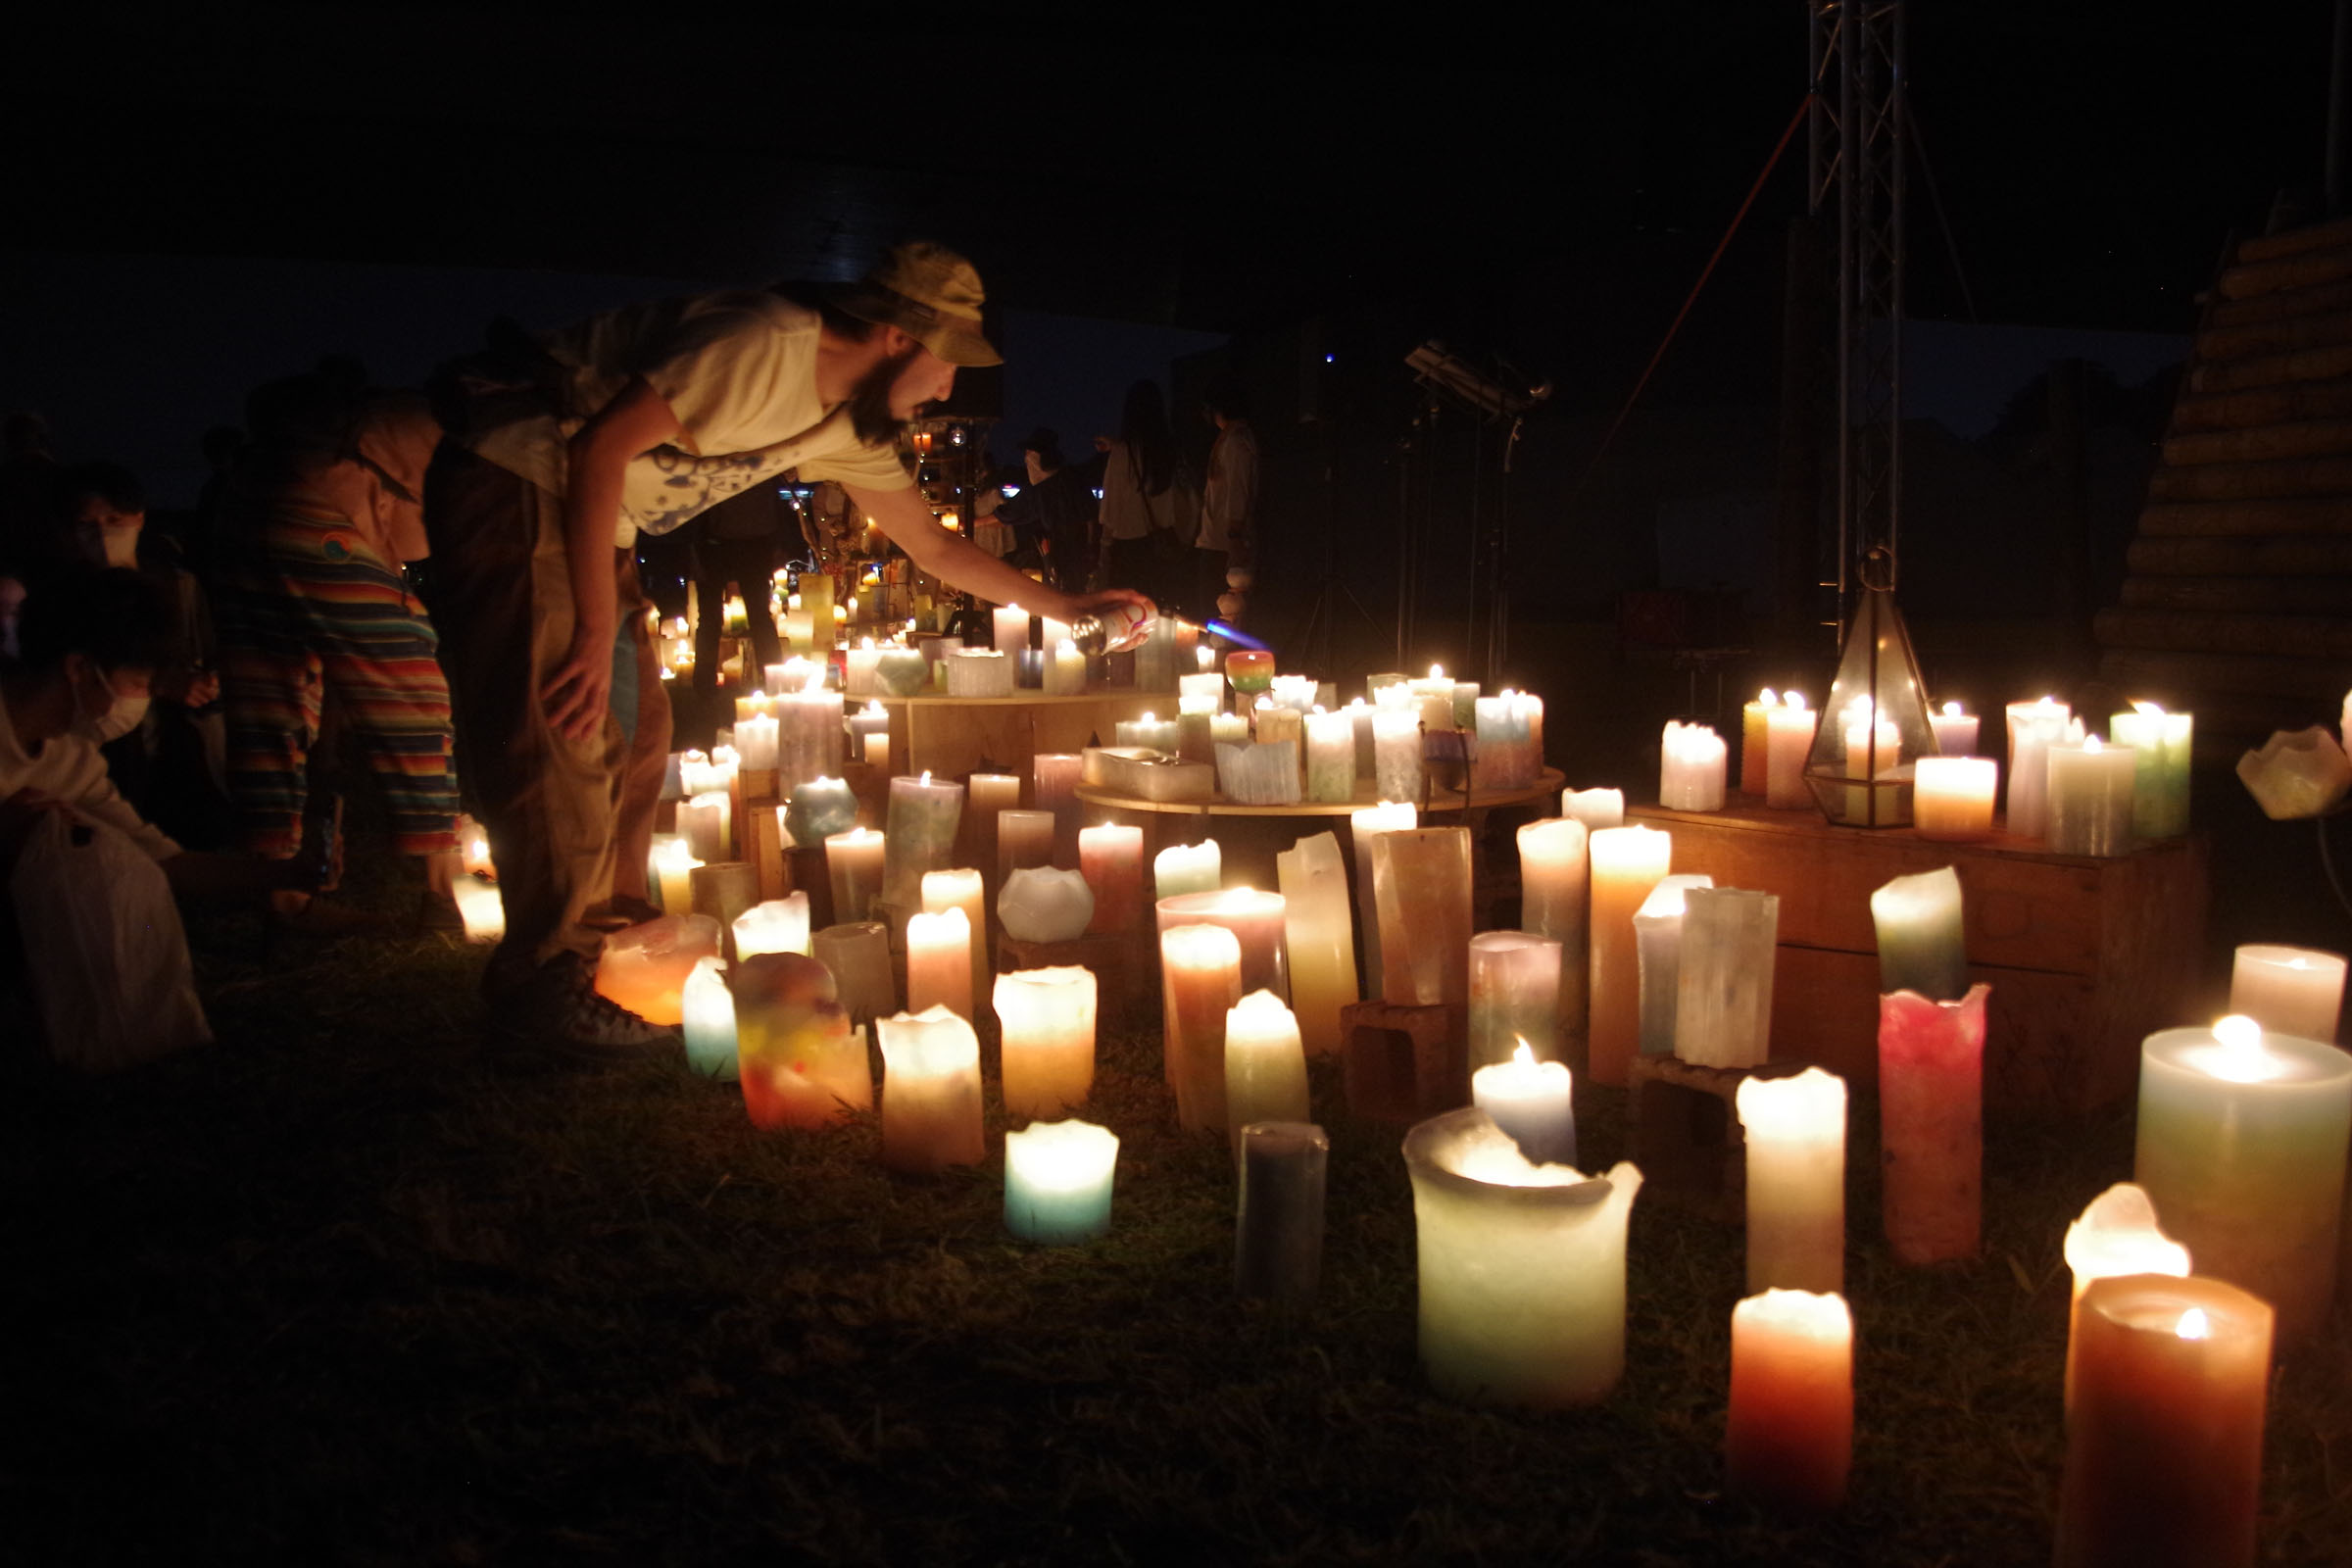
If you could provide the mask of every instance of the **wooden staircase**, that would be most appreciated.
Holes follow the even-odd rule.
[[[2121,604],[2096,616],[2102,678],[2127,693],[2196,711],[2199,752],[2225,758],[2278,730],[2331,720],[2352,676],[2352,220],[2340,220],[2243,242],[2223,271],[2207,308],[2132,546]]]

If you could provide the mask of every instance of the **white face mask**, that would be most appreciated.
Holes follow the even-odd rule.
[[[115,692],[110,681],[101,671],[101,677],[111,700],[108,708],[94,714],[84,711],[78,690],[74,695],[75,710],[74,732],[96,745],[104,745],[137,728],[148,710],[150,699],[147,695],[125,696]]]

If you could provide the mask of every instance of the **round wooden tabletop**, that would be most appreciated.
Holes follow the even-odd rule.
[[[1344,817],[1380,803],[1374,781],[1358,779],[1353,799],[1345,803],[1304,802],[1288,805],[1250,805],[1231,802],[1219,797],[1203,801],[1154,801],[1112,794],[1097,787],[1081,785],[1075,793],[1084,804],[1100,808],[1172,814],[1259,817]],[[1533,785],[1510,789],[1477,789],[1466,798],[1461,792],[1432,789],[1423,810],[1429,815],[1524,804],[1558,795],[1564,786],[1564,776],[1560,770],[1545,768]]]

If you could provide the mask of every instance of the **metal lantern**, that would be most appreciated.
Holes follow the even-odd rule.
[[[1824,705],[1804,776],[1826,817],[1834,824],[1863,827],[1902,826],[1912,823],[1915,767],[1919,757],[1938,755],[1918,664],[1890,585],[1891,564],[1883,551],[1874,551],[1864,564],[1861,589],[1828,702]]]

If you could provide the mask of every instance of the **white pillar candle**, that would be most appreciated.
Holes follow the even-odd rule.
[[[1380,834],[1417,827],[1419,810],[1413,801],[1383,801],[1373,807],[1356,809],[1349,817],[1355,874],[1354,898],[1363,954],[1362,985],[1367,996],[1377,998],[1385,996],[1381,952],[1380,918],[1372,863],[1372,844]]]
[[[1633,917],[1640,982],[1640,1055],[1661,1056],[1674,1054],[1680,997],[1681,953],[1687,893],[1691,889],[1712,887],[1712,877],[1704,873],[1681,873],[1662,877],[1637,909]]]
[[[1577,1142],[1570,1068],[1556,1060],[1538,1060],[1527,1043],[1521,1040],[1506,1058],[1473,1070],[1472,1099],[1517,1146],[1530,1163],[1576,1165]]]
[[[1007,1230],[1017,1239],[1043,1245],[1073,1245],[1099,1238],[1108,1230],[1118,1143],[1117,1136],[1100,1125],[1074,1120],[1041,1123],[1007,1133],[1005,1141],[1004,1214]]]
[[[731,858],[731,799],[724,791],[714,790],[694,796],[680,805],[678,812],[679,825],[692,857],[700,863],[713,863]]]
[[[2132,748],[2135,759],[2132,833],[2138,839],[2155,840],[2177,837],[2188,832],[2193,715],[2168,712],[2155,703],[2135,702],[2132,711],[2116,713],[2111,718],[2109,736],[2117,746]]]
[[[1468,1063],[1472,1070],[1511,1060],[1515,1051],[1530,1051],[1539,1061],[1561,1060],[1563,1044],[1558,1026],[1561,946],[1555,939],[1523,931],[1493,931],[1471,936],[1468,946]]]
[[[800,687],[777,698],[776,710],[780,726],[777,757],[778,790],[787,798],[800,783],[820,777],[837,777],[843,773],[844,724],[844,694],[825,688],[826,665],[810,664]]]
[[[847,696],[854,698],[870,698],[876,689],[875,673],[881,653],[870,636],[858,647],[846,651],[844,689]]]
[[[1329,713],[1319,710],[1305,716],[1306,771],[1305,800],[1325,804],[1345,803],[1353,799],[1355,778],[1354,719],[1345,712]]]
[[[962,649],[952,654],[945,662],[948,671],[948,692],[950,696],[976,699],[1010,698],[1014,689],[1014,662],[1011,654],[991,649]]]
[[[1979,716],[1963,712],[1960,703],[1946,700],[1939,711],[1931,711],[1929,717],[1932,731],[1937,743],[1938,755],[1947,758],[1973,757],[1977,752],[1981,723]]]
[[[871,829],[858,828],[825,839],[834,923],[863,922],[871,903],[881,890],[887,842],[885,834]]]
[[[1228,1010],[1224,1040],[1226,1125],[1238,1160],[1243,1126],[1267,1121],[1305,1121],[1309,1114],[1307,1078],[1298,1023],[1289,1006],[1268,991],[1249,992]]]
[[[2040,838],[2044,831],[2048,782],[2047,748],[2064,740],[2071,715],[2071,709],[2046,696],[2034,703],[2011,703],[2006,710],[2009,743],[2009,762],[2005,816],[2007,831],[2020,837]]]
[[[1803,776],[1815,736],[1818,714],[1806,707],[1802,693],[1788,692],[1781,706],[1770,710],[1766,716],[1767,773],[1766,804],[1772,808],[1800,809],[1815,804]]]
[[[1028,612],[1016,605],[997,607],[992,612],[993,647],[1008,657],[1029,647],[1030,616]]]
[[[742,769],[757,772],[768,771],[777,768],[778,747],[778,718],[767,714],[757,714],[750,717],[740,717],[735,727],[735,742],[739,752]]]
[[[2063,1254],[2072,1274],[2069,1346],[2065,1403],[2070,1409],[2073,1402],[2074,1342],[2079,1331],[2082,1296],[2098,1279],[2146,1274],[2184,1277],[2192,1271],[2189,1251],[2162,1232],[2146,1190],[2129,1182],[2114,1184],[2090,1202],[2064,1235]]]
[[[1777,949],[1779,897],[1758,890],[1707,888],[1687,891],[1682,927],[1673,1054],[1695,1063],[1733,1068],[1760,1066],[1769,1058]]]
[[[998,918],[1006,936],[1020,942],[1054,944],[1074,941],[1083,936],[1093,916],[1093,894],[1080,871],[1036,865],[1015,871],[1006,878],[998,901]]]
[[[978,1164],[985,1156],[978,1041],[968,1020],[944,1006],[936,1006],[880,1020],[877,1027],[884,1067],[881,1124],[881,1159],[886,1168],[912,1173],[932,1173],[956,1164]]]
[[[1922,839],[1964,843],[1988,837],[1992,834],[1998,782],[1998,765],[1989,759],[1951,755],[1920,758],[1916,763],[1913,813],[1915,830]]]
[[[1936,1002],[1958,1000],[1968,989],[1962,889],[1955,869],[1949,867],[1894,878],[1872,893],[1871,906],[1880,957],[1882,995],[1908,989]]]
[[[1583,1038],[1587,1023],[1589,881],[1588,830],[1584,823],[1568,816],[1525,823],[1517,831],[1521,875],[1521,928],[1549,937],[1561,943],[1560,1017],[1563,1034]]]
[[[1084,1102],[1092,1089],[1095,1066],[1099,981],[1091,969],[1073,965],[1008,972],[995,977],[994,1004],[1001,1025],[1003,1093],[1007,1115],[1035,1119],[1060,1115]]]
[[[1359,1000],[1347,867],[1335,835],[1327,832],[1306,837],[1276,857],[1279,891],[1284,902],[1285,947],[1292,1001],[1308,1056],[1336,1054],[1342,1044],[1341,1010]]]
[[[954,908],[963,911],[969,932],[970,1003],[976,1008],[989,995],[992,970],[988,956],[986,903],[983,876],[973,867],[925,872],[920,885],[923,912],[938,914]],[[977,1017],[977,1012],[967,1012],[966,1016]]]
[[[2104,746],[2096,735],[2084,738],[2080,745],[2053,745],[2047,749],[2048,781],[2044,838],[2051,853],[2106,858],[2131,853],[2136,760],[2131,748]]]
[[[1440,1395],[1464,1401],[1553,1408],[1594,1403],[1608,1396],[1623,1374],[1625,1320],[1625,1243],[1628,1217],[1642,1177],[1629,1161],[1594,1180],[1563,1164],[1533,1165],[1486,1112],[1473,1105],[1424,1121],[1409,1132],[1403,1149],[1415,1196],[1419,1350],[1426,1374]]]
[[[1087,667],[1085,656],[1073,642],[1065,637],[1052,645],[1052,656],[1045,672],[1045,693],[1053,697],[1073,697],[1083,695],[1087,685]]]
[[[912,1012],[942,1007],[969,1020],[973,1016],[972,925],[962,908],[951,908],[938,912],[911,913],[906,925],[907,1005]]]
[[[1561,804],[1563,816],[1583,824],[1589,833],[1624,825],[1624,791],[1614,788],[1596,787],[1586,789],[1563,789]]]
[[[1221,846],[1212,838],[1196,845],[1171,846],[1158,852],[1153,860],[1155,901],[1190,893],[1216,891],[1222,885]]]
[[[2264,1032],[2252,1019],[2231,1015],[2211,1028],[2164,1030],[2145,1039],[2141,1058],[2134,1180],[2147,1191],[2165,1229],[2189,1249],[2201,1273],[2250,1290],[2277,1308],[2279,1337],[2291,1344],[2324,1323],[2333,1294],[2348,1135],[2352,1135],[2352,1055],[2322,1043]]]
[[[1226,1129],[1224,1037],[1228,1012],[1242,998],[1240,944],[1230,930],[1216,925],[1184,924],[1160,932],[1161,966],[1166,1026],[1163,1032],[1167,1075],[1176,1091],[1180,1126],[1189,1131]]]
[[[1373,714],[1376,789],[1382,800],[1418,804],[1422,794],[1423,775],[1421,718],[1409,710],[1382,708]]]
[[[1739,1301],[1733,1310],[1730,1398],[1726,1442],[1727,1479],[1732,1490],[1761,1501],[1815,1513],[1834,1510],[1843,1499],[1851,1460],[1853,1413],[1851,1314],[1841,1295],[1768,1289]]]
[[[1144,833],[1140,825],[1102,824],[1081,829],[1079,836],[1080,868],[1096,900],[1089,934],[1118,934],[1134,929],[1142,908]]]
[[[1624,1087],[1639,1048],[1640,1026],[1639,954],[1632,916],[1671,866],[1672,835],[1643,825],[1604,829],[1591,834],[1590,1016],[1587,1066],[1592,1082],[1611,1087]]]
[[[1243,1127],[1237,1224],[1236,1291],[1244,1298],[1266,1299],[1279,1308],[1296,1309],[1311,1302],[1318,1289],[1324,1226],[1325,1187],[1329,1142],[1321,1127],[1301,1122],[1259,1122]]]
[[[723,1081],[735,1081],[738,1076],[737,1032],[734,1004],[725,977],[726,961],[712,955],[699,958],[681,990],[682,1030],[688,1066],[695,1072]]]
[[[760,902],[735,919],[733,931],[736,956],[739,960],[762,954],[783,953],[808,954],[810,931],[809,902],[807,893],[796,891],[783,899]]]
[[[1843,1279],[1846,1087],[1842,1078],[1810,1067],[1791,1078],[1745,1080],[1737,1091],[1737,1106],[1746,1145],[1747,1288],[1751,1294],[1774,1288],[1825,1292],[1841,1292]]]
[[[1314,678],[1306,675],[1278,673],[1272,677],[1268,695],[1274,704],[1303,714],[1314,707],[1318,682]]]
[[[1728,753],[1724,740],[1709,726],[1669,721],[1662,736],[1660,805],[1671,810],[1715,811],[1724,806]]]
[[[2253,1017],[2266,1031],[2330,1044],[2335,1040],[2346,976],[2346,957],[2328,951],[2249,943],[2234,950],[2229,1011]]]

